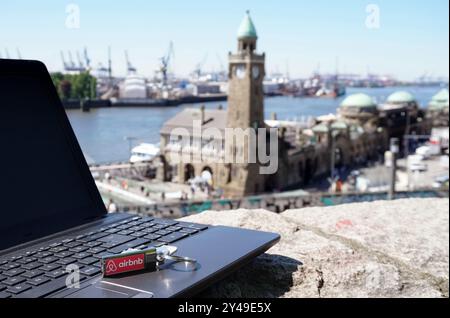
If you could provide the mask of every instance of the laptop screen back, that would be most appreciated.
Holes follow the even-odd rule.
[[[82,224],[88,219],[105,214],[104,207],[99,204],[98,192],[88,188],[94,185],[92,179],[86,178],[87,167],[82,156],[67,120],[50,82],[48,74],[37,76],[25,74],[3,74],[0,67],[0,146],[2,150],[0,156],[0,250]]]

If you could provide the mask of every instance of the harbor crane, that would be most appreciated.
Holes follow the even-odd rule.
[[[200,78],[202,73],[202,69],[208,58],[208,53],[206,53],[202,60],[198,63],[197,64],[194,70],[194,75],[198,81]]]
[[[167,87],[168,77],[168,70],[171,59],[172,58],[174,57],[174,53],[173,42],[171,41],[167,52],[166,55],[160,58],[160,62],[161,62],[159,70],[162,76],[162,81],[163,87]]]
[[[65,59],[64,51],[60,51],[60,54],[62,62],[64,69],[64,71],[69,72],[78,73],[85,72],[87,69],[85,65],[83,63],[80,56],[79,52],[77,50],[76,54],[78,65],[74,62],[71,51],[67,52],[68,56],[68,60]]]
[[[16,48],[16,51],[18,59],[20,59],[21,61],[22,57],[21,53],[19,49],[19,48]]]
[[[77,63],[78,61],[78,67],[81,69],[85,69],[84,65],[81,59],[79,51],[76,51]]]
[[[84,58],[87,70],[88,69],[90,69],[90,59],[88,55],[87,49],[85,46],[84,51]]]
[[[134,66],[133,67],[129,59],[128,52],[127,50],[124,51],[125,57],[127,68],[127,74],[129,74],[127,75],[134,74],[138,71],[137,70]]]

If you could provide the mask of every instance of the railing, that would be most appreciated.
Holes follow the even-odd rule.
[[[376,192],[336,194],[324,193],[316,193],[312,194],[302,191],[288,193],[256,196],[252,197],[245,197],[241,199],[223,199],[199,201],[183,201],[171,203],[161,203],[149,205],[118,205],[118,210],[121,211],[166,218],[177,218],[209,210],[222,211],[233,210],[242,208],[247,209],[263,209],[278,213],[282,212],[289,209],[297,209],[314,206],[331,206],[350,203],[384,200],[388,198],[387,192]],[[421,198],[448,197],[448,191],[438,191],[427,189],[422,190],[397,192],[394,199],[411,198]]]

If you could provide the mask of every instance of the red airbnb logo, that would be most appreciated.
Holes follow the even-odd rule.
[[[123,273],[125,272],[141,270],[145,268],[144,254],[137,255],[133,255],[115,258],[107,260],[106,264],[104,266],[104,273],[107,275],[111,275]]]

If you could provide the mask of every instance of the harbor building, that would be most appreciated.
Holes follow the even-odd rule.
[[[393,95],[386,104],[379,107],[370,96],[363,94],[356,94],[348,96],[339,107],[337,114],[319,117],[312,122],[305,123],[264,120],[264,98],[265,54],[257,52],[257,43],[258,37],[255,26],[248,12],[239,28],[237,38],[237,53],[229,53],[228,86],[228,109],[185,109],[166,122],[161,129],[161,154],[159,161],[158,177],[163,180],[183,183],[200,178],[207,180],[210,185],[216,189],[221,189],[226,197],[239,197],[267,192],[279,191],[301,187],[306,185],[319,176],[331,176],[332,171],[380,158],[388,147],[390,137],[404,133],[408,124],[422,122],[414,99],[404,94]],[[228,151],[235,153],[247,153],[248,141],[241,145],[233,144],[231,149],[225,149],[224,132],[226,128],[253,129],[258,134],[258,128],[275,128],[278,145],[278,168],[274,174],[260,174],[259,169],[262,165],[259,161],[252,163],[220,163]],[[211,128],[217,129],[221,134],[204,138],[204,133]],[[170,138],[175,130],[179,130],[177,138]],[[194,122],[200,123],[200,129],[194,129]],[[179,154],[188,154],[180,159]]]

